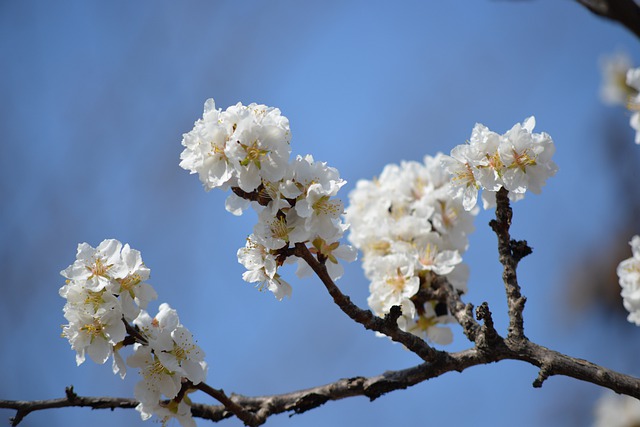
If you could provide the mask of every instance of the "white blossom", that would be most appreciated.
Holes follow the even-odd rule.
[[[640,236],[635,235],[630,242],[633,256],[621,262],[617,268],[617,273],[619,277],[619,281],[621,288],[621,295],[623,299],[623,304],[625,308],[629,313],[627,320],[640,326]]]
[[[393,306],[400,305],[403,313],[399,323],[404,330],[409,330],[424,339],[439,343],[449,343],[452,332],[447,328],[438,326],[449,321],[447,316],[424,315],[429,308],[415,309],[414,302],[422,286],[429,286],[434,275],[446,276],[455,288],[465,292],[468,269],[462,262],[462,254],[468,247],[468,234],[473,231],[473,217],[477,212],[476,207],[467,212],[463,207],[461,199],[453,199],[449,176],[443,166],[446,156],[439,154],[433,157],[425,156],[424,163],[410,162],[387,165],[378,178],[371,181],[360,180],[349,196],[350,204],[346,209],[345,217],[350,226],[349,241],[363,252],[363,267],[370,284],[369,306],[378,316],[385,316]],[[475,188],[476,179],[474,174],[469,181],[471,187]],[[475,161],[480,162],[484,159],[476,150]],[[431,307],[432,301],[425,301],[423,307]],[[478,141],[483,131],[477,127]],[[464,159],[471,165],[471,155]],[[458,164],[462,163],[451,157]]]
[[[556,174],[558,168],[551,158],[555,152],[554,142],[547,133],[533,133],[535,118],[530,116],[521,124],[517,124],[504,134],[499,135],[480,124],[475,125],[469,143],[455,147],[452,151],[450,157],[444,157],[442,161],[445,168],[452,176],[451,180],[454,197],[461,199],[465,210],[470,210],[476,205],[478,189],[484,189],[482,196],[484,208],[493,206],[495,202],[495,194],[490,194],[504,188],[509,191],[510,199],[514,201],[522,198],[524,193],[529,190],[538,195],[547,178]]]
[[[626,76],[626,82],[629,87],[633,88],[636,92],[635,94],[629,96],[627,107],[633,112],[630,118],[630,126],[636,131],[635,140],[635,144],[640,144],[640,72],[640,67],[629,69]]]
[[[625,105],[629,97],[637,93],[637,90],[635,90],[627,84],[626,77],[628,70],[632,68],[631,58],[624,52],[619,51],[610,55],[604,56],[600,59],[600,65],[602,76],[602,83],[600,89],[600,97],[603,102],[608,105]]]
[[[640,401],[632,397],[624,395],[617,395],[610,391],[606,391],[598,400],[595,405],[594,412],[595,417],[593,427],[634,427],[640,425]]]

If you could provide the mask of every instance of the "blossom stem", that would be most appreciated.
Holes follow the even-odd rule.
[[[526,339],[524,334],[523,313],[526,297],[522,296],[516,273],[517,265],[521,258],[531,253],[531,248],[527,245],[526,241],[516,241],[511,239],[509,231],[512,219],[512,212],[508,196],[508,191],[503,187],[496,193],[496,219],[491,221],[489,225],[497,235],[498,241],[499,260],[503,267],[503,279],[507,296],[509,319],[508,338],[521,339]]]

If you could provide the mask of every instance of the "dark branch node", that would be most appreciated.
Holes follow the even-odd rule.
[[[320,406],[330,400],[328,396],[322,394],[312,393],[308,393],[303,396],[295,402],[293,409],[294,413],[289,416],[293,416],[295,414],[300,414]]]
[[[399,389],[404,389],[408,386],[404,385],[399,386],[398,382],[391,380],[380,380],[369,386],[364,389],[364,395],[368,397],[372,401],[391,391]]]
[[[483,321],[483,325],[481,326],[479,335],[476,340],[476,347],[485,351],[496,343],[500,337],[495,328],[491,313],[487,302],[483,302],[476,310],[476,317],[479,321]]]
[[[78,395],[75,393],[73,385],[71,385],[65,388],[65,394],[68,401],[73,402],[77,399]]]
[[[397,322],[398,318],[402,315],[402,311],[401,306],[397,305],[392,307],[391,308],[389,312],[389,313],[385,315],[384,320],[385,324],[390,327],[397,327]]]
[[[552,374],[551,366],[548,364],[543,364],[540,368],[538,375],[538,377],[534,380],[533,385],[534,388],[541,388],[543,384]]]
[[[257,189],[251,192],[246,192],[238,187],[232,187],[231,190],[239,197],[247,200],[259,202],[258,203],[263,206],[267,206],[272,199],[267,195],[263,185],[261,184]]]
[[[528,245],[526,240],[511,240],[510,243],[512,255],[516,263],[517,263],[523,258],[533,253],[533,249]]]

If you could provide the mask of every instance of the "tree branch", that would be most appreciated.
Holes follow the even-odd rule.
[[[640,38],[640,6],[633,0],[575,0],[596,15],[620,23],[630,31]]]
[[[525,241],[519,241],[511,240],[509,231],[512,218],[512,211],[508,197],[508,191],[502,187],[496,194],[496,219],[489,222],[489,224],[498,237],[498,244],[499,258],[500,262],[503,266],[503,279],[507,296],[509,320],[508,337],[525,339],[524,331],[523,312],[526,298],[521,295],[520,287],[518,283],[516,269],[519,261],[525,256],[532,252]]]
[[[461,372],[470,367],[507,359],[524,361],[541,368],[541,374],[534,382],[534,387],[540,387],[546,378],[553,375],[563,375],[608,388],[616,392],[640,398],[640,379],[621,374],[581,359],[573,358],[522,339],[506,339],[496,336],[491,347],[480,350],[476,348],[448,355],[433,362],[426,362],[404,370],[390,371],[374,377],[356,377],[339,380],[329,384],[284,394],[253,397],[234,395],[221,398],[229,405],[233,406],[250,415],[242,421],[247,425],[256,426],[263,424],[269,416],[287,412],[299,414],[318,407],[327,402],[357,396],[365,396],[372,400],[394,390],[404,389],[452,371]],[[68,407],[90,407],[94,409],[134,408],[138,403],[134,398],[80,397],[69,387],[66,398],[34,401],[20,401],[0,400],[0,408],[16,409],[18,414],[11,420],[15,427],[28,414],[38,410]],[[231,417],[234,413],[228,406],[216,405],[192,404],[192,416],[216,422]]]

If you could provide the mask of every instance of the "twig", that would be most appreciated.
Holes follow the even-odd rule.
[[[266,417],[259,417],[246,410],[227,396],[222,389],[216,389],[210,386],[202,382],[193,386],[211,396],[223,404],[226,409],[234,414],[248,426],[258,426],[262,424],[266,421]]]
[[[491,363],[507,359],[523,361],[542,368],[543,372],[534,385],[541,386],[543,380],[552,375],[560,375],[567,376],[608,388],[616,392],[640,398],[640,379],[615,372],[581,359],[573,358],[528,341],[529,340],[500,340],[485,351],[474,349],[450,354],[431,363],[424,363],[404,370],[392,371],[373,377],[356,377],[339,380],[329,384],[284,394],[253,397],[234,395],[227,397],[226,405],[232,403],[242,408],[244,412],[255,414],[257,421],[264,422],[269,416],[287,412],[299,414],[318,407],[327,402],[357,396],[365,396],[372,400],[394,390],[405,389],[414,385],[453,371],[461,372],[470,367]],[[133,408],[139,403],[133,399],[98,397],[80,397],[70,388],[66,398],[34,401],[20,401],[0,400],[0,408],[16,409],[18,412],[12,421],[15,427],[28,413],[38,410],[67,407],[89,407],[97,409]],[[228,406],[216,405],[192,404],[192,416],[216,422],[233,416]]]
[[[57,399],[29,401],[22,401],[0,400],[0,408],[17,409],[16,415],[10,420],[12,426],[16,426],[29,414],[35,411],[47,409],[69,407],[90,407],[93,409],[109,409],[113,410],[117,408],[128,409],[136,407],[138,403],[135,399],[112,397],[79,397],[73,390],[73,385],[65,389],[66,397]]]
[[[508,338],[526,338],[524,334],[523,312],[526,298],[521,295],[520,287],[518,283],[516,269],[517,265],[521,258],[530,253],[531,249],[526,244],[526,242],[517,242],[511,240],[509,231],[512,218],[512,211],[508,197],[508,191],[502,187],[496,194],[496,219],[491,221],[489,224],[497,236],[498,240],[499,261],[503,266],[503,279],[507,295],[509,320]]]

